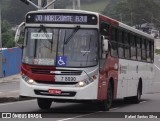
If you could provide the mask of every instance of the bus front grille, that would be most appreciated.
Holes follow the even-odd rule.
[[[37,74],[41,74],[54,75],[81,75],[82,73],[82,71],[80,70],[53,70],[55,71],[46,69],[39,69],[33,68],[31,69],[32,73]]]
[[[79,82],[61,82],[47,81],[40,80],[36,80],[34,81],[40,84],[47,84],[60,85],[75,85]]]

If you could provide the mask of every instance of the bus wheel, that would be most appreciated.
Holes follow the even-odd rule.
[[[132,98],[133,102],[136,104],[140,103],[142,92],[142,87],[141,89],[142,86],[139,82],[137,90],[137,95]]]
[[[41,98],[37,98],[37,102],[40,109],[47,110],[45,109],[50,109],[52,102],[52,100],[50,99]]]
[[[111,83],[109,83],[107,93],[107,99],[102,102],[102,110],[105,111],[109,111],[110,107],[111,108],[113,100],[113,93]]]

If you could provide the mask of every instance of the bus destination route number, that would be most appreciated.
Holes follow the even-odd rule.
[[[64,14],[58,13],[29,13],[26,18],[26,22],[29,23],[41,23],[56,24],[80,24],[95,25],[98,23],[97,16],[92,14],[82,14],[78,13],[80,14],[76,13],[78,14],[72,13],[62,13]]]

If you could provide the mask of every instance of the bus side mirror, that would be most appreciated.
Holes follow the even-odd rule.
[[[22,22],[18,27],[15,34],[15,39],[14,40],[17,46],[21,48],[22,48],[22,41],[24,40],[21,40],[25,38],[21,38],[22,32],[24,32],[24,30],[25,22]],[[20,41],[21,41],[21,42],[20,43]]]
[[[101,37],[102,49],[102,53],[101,51],[102,55],[102,59],[106,58],[106,54],[108,53],[109,49],[109,40],[105,38],[107,37],[103,36]]]

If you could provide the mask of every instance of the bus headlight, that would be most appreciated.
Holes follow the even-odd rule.
[[[83,87],[93,82],[93,79],[91,78],[89,78],[78,82],[77,86],[79,87]]]
[[[22,74],[22,79],[29,84],[32,84],[30,85],[35,84],[35,81],[32,79],[31,79],[24,74]]]
[[[84,87],[86,85],[84,81],[79,81],[78,84],[79,87]]]
[[[36,82],[34,80],[30,79],[27,81],[29,84],[34,84]]]

